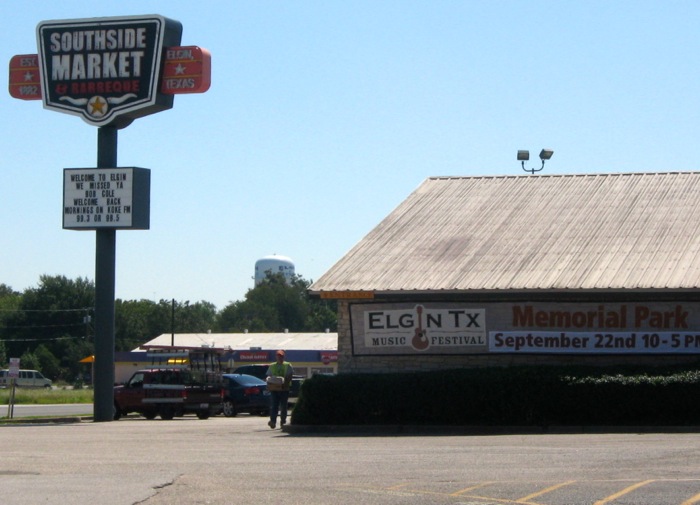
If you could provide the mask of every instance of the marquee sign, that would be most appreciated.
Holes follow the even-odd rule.
[[[42,99],[45,108],[79,116],[91,125],[125,127],[137,118],[171,108],[173,104],[173,95],[159,93],[160,74],[163,63],[164,47],[180,45],[182,27],[179,22],[160,16],[127,16],[129,17],[49,21],[41,22],[37,27],[37,36]]]
[[[64,169],[63,216],[63,228],[77,230],[95,230],[100,228],[145,230],[150,228],[150,170],[136,167]]]

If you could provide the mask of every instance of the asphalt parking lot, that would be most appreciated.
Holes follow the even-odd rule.
[[[700,503],[700,435],[695,433],[484,434],[412,434],[332,432],[288,433],[269,429],[263,417],[242,415],[235,418],[218,417],[205,420],[189,417],[166,421],[130,418],[108,423],[26,424],[0,426],[0,502],[4,505],[94,503],[103,505],[240,504],[442,504],[599,505],[608,504],[663,505]]]

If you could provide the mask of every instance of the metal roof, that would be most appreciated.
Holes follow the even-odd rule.
[[[274,349],[295,350],[337,350],[337,333],[326,332],[312,333],[301,333],[282,332],[276,333],[177,333],[173,336],[169,333],[163,334],[142,345],[147,346],[170,346],[172,341],[178,347],[196,347],[209,346],[219,348],[229,348],[233,350],[249,350],[253,348],[259,348],[265,350]]]
[[[700,172],[670,172],[573,175],[474,177],[431,177],[426,180],[388,216],[311,286],[311,292],[346,291],[402,292],[414,291],[515,290],[684,289],[700,287]]]

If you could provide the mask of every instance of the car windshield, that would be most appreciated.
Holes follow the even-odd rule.
[[[242,374],[240,375],[236,375],[228,376],[231,380],[243,386],[256,386],[265,385],[265,382],[261,380],[256,377],[249,375]]]

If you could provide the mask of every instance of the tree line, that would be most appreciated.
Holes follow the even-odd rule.
[[[337,331],[337,307],[334,301],[312,299],[307,292],[311,282],[297,275],[288,281],[282,274],[269,274],[262,282],[246,292],[244,300],[231,303],[218,312],[213,303],[167,300],[115,300],[115,351],[130,351],[164,333],[205,333],[209,330],[215,333],[260,332],[306,332]],[[0,368],[6,368],[10,357],[19,357],[22,369],[37,369],[53,380],[73,381],[85,370],[78,361],[94,353],[94,311],[95,289],[94,282],[85,278],[69,279],[64,276],[41,275],[38,286],[17,292],[6,284],[0,283]]]

